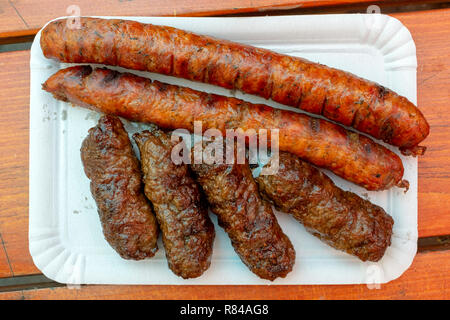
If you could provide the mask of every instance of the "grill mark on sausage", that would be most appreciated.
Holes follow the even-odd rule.
[[[120,73],[118,72],[112,71],[114,72],[109,72],[107,76],[105,78],[104,76],[103,83],[106,84],[110,84],[115,81],[117,81],[120,77]],[[82,74],[81,76],[85,76],[90,73],[90,72],[86,74]]]
[[[83,78],[91,74],[93,70],[91,66],[83,66],[79,68],[75,74],[78,77]]]
[[[385,97],[389,92],[389,90],[383,86],[381,85],[377,85],[378,93],[378,99],[384,102]]]
[[[322,104],[320,111],[319,115],[320,113],[320,115],[324,116],[325,105],[327,101],[327,98],[325,97]]]

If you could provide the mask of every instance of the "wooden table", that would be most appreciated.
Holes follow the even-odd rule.
[[[373,290],[364,285],[325,286],[99,286],[90,285],[74,289],[45,279],[34,265],[28,249],[28,158],[29,124],[29,51],[16,51],[0,53],[0,105],[2,109],[0,116],[0,249],[0,299],[172,299],[374,299],[430,299],[450,298],[450,119],[448,106],[450,102],[450,9],[437,9],[393,13],[411,32],[416,43],[418,62],[418,104],[431,125],[431,133],[426,142],[428,149],[426,155],[419,158],[419,249],[412,265],[400,278]],[[105,15],[165,15],[201,15],[224,14],[284,9],[283,13],[302,13],[301,8],[315,6],[317,12],[339,11],[338,6],[351,4],[368,6],[371,2],[364,0],[331,1],[259,0],[229,0],[226,6],[210,0],[170,0],[149,2],[144,0],[126,1],[113,1],[114,5],[104,6],[112,1],[95,1],[79,1],[82,15],[100,14]],[[66,14],[66,8],[72,2],[51,0],[38,2],[29,0],[15,1],[0,0],[0,43],[9,43],[21,41],[30,37],[49,19]],[[384,3],[393,7],[390,1],[377,1],[383,10]]]

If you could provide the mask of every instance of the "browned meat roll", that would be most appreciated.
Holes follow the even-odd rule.
[[[279,155],[279,169],[274,175],[261,175],[256,178],[261,194],[275,205],[277,209],[290,214],[305,226],[307,230],[334,248],[344,251],[357,257],[363,261],[377,261],[383,257],[386,249],[391,243],[393,220],[382,208],[366,200],[351,192],[344,191],[336,186],[331,179],[317,169],[293,155],[282,151]]]
[[[119,119],[112,116],[103,116],[95,127],[91,128],[88,135],[83,141],[81,149],[81,157],[85,172],[90,181],[91,192],[97,205],[104,235],[107,241],[119,254],[122,258],[138,260],[153,257],[157,249],[158,226],[150,206],[142,191],[140,164],[134,154],[128,135]]]
[[[192,177],[190,170],[186,164],[175,165],[171,158],[171,151],[174,144],[171,141],[170,136],[154,126],[151,130],[140,133],[136,133],[133,137],[139,147],[141,159],[141,165],[144,176],[145,194],[152,203],[161,231],[169,267],[175,274],[184,278],[194,278],[199,276],[210,266],[214,237],[214,227],[208,215],[207,209],[201,198],[198,185]]]
[[[217,215],[219,224],[227,233],[234,249],[246,266],[254,273],[264,279],[273,280],[279,277],[285,277],[292,269],[295,259],[295,251],[290,241],[281,229],[269,203],[261,199],[255,182],[248,164],[209,164],[195,164],[191,166],[206,196],[213,213]]]

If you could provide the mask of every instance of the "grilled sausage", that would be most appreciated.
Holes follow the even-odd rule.
[[[212,212],[217,215],[219,224],[227,233],[234,249],[246,266],[255,274],[264,279],[273,280],[279,277],[284,277],[290,272],[295,261],[295,251],[289,239],[282,231],[269,203],[261,199],[250,169],[247,163],[241,164],[225,164],[225,150],[223,164],[195,164],[191,166],[206,196]]]
[[[391,243],[393,220],[381,207],[375,205],[351,192],[344,191],[336,186],[331,179],[309,164],[304,162],[294,155],[282,151],[279,155],[279,170],[273,175],[261,175],[256,178],[261,194],[275,205],[278,210],[294,215],[292,216],[303,224],[308,231],[333,247],[353,255],[364,261],[377,261],[382,258],[386,249]]]
[[[103,116],[95,127],[91,128],[88,135],[83,141],[81,149],[81,157],[85,172],[90,181],[90,188],[97,205],[104,235],[107,241],[119,254],[122,258],[138,260],[154,256],[157,249],[158,227],[149,203],[142,192],[140,167],[137,159],[134,154],[128,135],[119,119],[112,116]]]
[[[263,105],[255,105],[238,99],[215,95],[177,86],[165,84],[127,73],[120,73],[106,69],[97,69],[93,71],[90,66],[77,66],[58,71],[43,84],[43,89],[53,94],[55,98],[70,102],[109,114],[118,115],[133,121],[154,123],[163,128],[172,129],[183,128],[193,131],[195,121],[201,121],[203,129],[215,128],[225,134],[227,129],[241,128],[245,131],[264,129],[279,129],[279,150],[290,152],[318,166],[330,169],[343,178],[358,184],[369,190],[383,190],[393,186],[408,187],[407,181],[402,180],[403,166],[399,157],[389,150],[366,137],[349,131],[328,121],[312,118],[307,115],[273,108]]]
[[[207,208],[202,204],[198,186],[192,177],[189,169],[186,164],[175,165],[171,159],[171,152],[173,145],[168,135],[155,126],[141,133],[136,133],[133,137],[139,147],[141,158],[141,165],[144,176],[145,194],[152,203],[161,231],[169,267],[175,274],[184,278],[194,278],[199,276],[210,266],[214,235],[214,227],[208,215]]]
[[[43,29],[40,42],[44,55],[64,62],[77,63],[97,63],[153,72],[199,81],[232,89],[236,89],[313,113],[322,115],[341,124],[352,127],[398,147],[406,154],[422,154],[426,149],[417,145],[429,134],[429,125],[420,110],[404,97],[376,83],[362,79],[350,73],[335,69],[300,58],[276,53],[268,50],[200,35],[169,27],[138,23],[134,21],[80,18],[80,29],[69,28],[66,20],[57,20],[50,23]]]

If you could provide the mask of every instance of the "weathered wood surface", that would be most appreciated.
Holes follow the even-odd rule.
[[[158,299],[164,300],[171,299],[246,299],[250,300],[279,299],[287,300],[292,299],[450,299],[450,280],[448,275],[450,271],[450,250],[441,252],[433,252],[417,255],[413,264],[402,277],[387,284],[383,284],[376,288],[369,289],[368,285],[316,286],[193,286],[98,286],[93,285],[77,287],[62,287],[0,293],[0,299],[149,299],[153,300]]]
[[[34,34],[47,22],[55,18],[63,16],[74,15],[135,16],[200,16],[223,15],[247,13],[262,13],[277,10],[312,10],[328,8],[332,9],[330,12],[354,8],[358,8],[364,12],[365,8],[375,3],[383,8],[390,8],[403,5],[421,5],[431,3],[442,2],[442,0],[379,0],[375,2],[370,0],[234,0],[222,1],[200,0],[101,0],[94,1],[88,0],[73,1],[69,0],[0,0],[0,44],[4,39],[17,37],[26,34],[30,35]],[[79,10],[72,6],[77,5]]]

